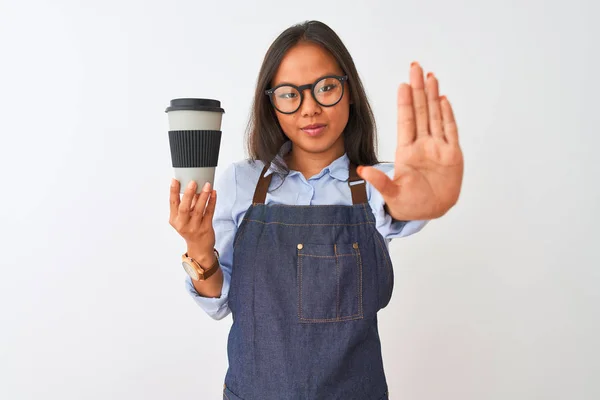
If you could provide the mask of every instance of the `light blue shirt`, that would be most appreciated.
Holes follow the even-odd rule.
[[[228,306],[228,296],[231,278],[233,253],[233,240],[247,210],[252,202],[257,182],[264,165],[261,161],[242,160],[231,164],[215,180],[214,188],[219,192],[213,220],[216,242],[215,247],[220,255],[220,266],[223,272],[224,280],[220,297],[212,298],[200,296],[195,289],[189,276],[186,279],[186,288],[199,306],[211,317],[216,320],[224,319],[231,311]],[[305,205],[352,205],[351,191],[347,183],[349,176],[349,158],[345,154],[318,173],[307,180],[300,172],[292,170],[282,183],[282,179],[277,175],[273,176],[269,191],[266,196],[265,204]],[[386,246],[391,239],[411,235],[422,229],[428,221],[395,221],[384,211],[384,200],[379,192],[368,183],[366,185],[368,202],[374,213],[377,229],[386,240]],[[381,163],[373,166],[393,178],[394,173],[394,163]],[[282,160],[281,156],[290,150],[291,142],[287,141],[281,149],[278,157]],[[272,166],[265,175],[273,173]]]

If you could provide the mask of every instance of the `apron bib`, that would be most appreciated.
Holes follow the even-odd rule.
[[[375,227],[375,218],[367,201],[366,184],[356,173],[356,166],[351,163],[349,183],[354,205],[290,206],[264,203],[273,173],[265,178],[268,164],[263,170],[257,184],[252,205],[248,209],[234,239],[234,251],[229,300],[233,321],[227,344],[229,365],[225,379],[223,399],[234,400],[374,400],[388,399],[388,389],[383,367],[376,312],[388,304],[393,290],[393,270],[385,240]]]

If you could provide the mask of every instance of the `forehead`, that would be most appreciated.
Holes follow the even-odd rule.
[[[308,42],[301,42],[290,48],[283,58],[278,68],[273,80],[273,86],[283,83],[290,83],[300,85],[313,82],[320,77],[330,74],[343,74],[336,60],[329,52],[319,45]]]

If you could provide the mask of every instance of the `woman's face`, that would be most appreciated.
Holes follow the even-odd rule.
[[[308,89],[303,92],[304,99],[299,109],[294,114],[286,114],[276,111],[276,115],[280,125],[286,135],[293,143],[294,151],[298,151],[310,153],[325,153],[329,156],[338,157],[344,153],[343,132],[349,117],[349,91],[345,82],[343,98],[334,106],[326,107],[317,103]],[[309,42],[301,42],[290,49],[283,58],[275,75],[271,87],[286,83],[298,86],[314,83],[317,79],[327,75],[334,75],[343,76],[343,72],[332,55],[320,46]],[[322,126],[323,128],[312,129],[308,126]]]

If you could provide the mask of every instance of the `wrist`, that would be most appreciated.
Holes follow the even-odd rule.
[[[208,251],[204,249],[196,249],[192,247],[188,246],[187,252],[188,256],[192,258],[197,262],[198,262],[203,269],[207,269],[211,267],[215,263],[216,259],[216,255],[212,249]]]

